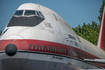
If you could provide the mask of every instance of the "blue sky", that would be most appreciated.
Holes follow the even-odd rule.
[[[74,28],[78,26],[79,25],[81,25],[82,27],[84,21],[87,24],[92,22],[93,21],[94,21],[99,24],[99,21],[97,17],[99,16],[99,10],[102,4],[102,0],[0,0],[0,30],[3,30],[13,15],[16,10],[21,4],[28,3],[34,3],[42,5],[51,9],[60,15],[70,26],[70,27],[74,27]]]

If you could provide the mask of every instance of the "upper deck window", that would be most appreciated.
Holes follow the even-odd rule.
[[[26,10],[24,15],[36,15],[35,11],[33,10]]]
[[[78,47],[79,47],[77,42],[74,41],[75,46]]]
[[[73,36],[69,34],[68,33],[69,38],[76,40],[77,39]]]
[[[23,10],[17,10],[14,15],[18,15],[19,16],[23,14]]]

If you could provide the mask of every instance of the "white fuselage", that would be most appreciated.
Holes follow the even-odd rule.
[[[104,51],[87,41],[80,37],[75,34],[75,33],[69,25],[57,14],[53,11],[43,6],[37,4],[27,3],[22,5],[16,10],[22,10],[23,12],[21,16],[15,15],[12,18],[5,29],[0,39],[0,45],[1,45],[0,49],[1,53],[0,54],[0,59],[2,60],[9,59],[20,59],[15,62],[18,64],[19,60],[23,59],[24,60],[25,58],[25,62],[22,63],[28,65],[32,66],[33,68],[32,70],[36,67],[33,67],[33,66],[34,64],[35,66],[38,60],[42,65],[49,63],[48,64],[49,66],[53,64],[55,65],[55,68],[56,70],[60,70],[60,66],[59,65],[64,65],[64,66],[63,70],[68,70],[64,68],[67,67],[68,69],[69,70],[72,66],[74,69],[78,69],[75,67],[86,68],[84,69],[88,68],[92,69],[97,68],[105,68],[105,65],[84,62],[86,61],[82,60],[86,58],[90,59],[94,59],[96,58],[100,59],[100,58],[104,59],[105,57]],[[5,50],[5,48],[8,44],[12,44],[11,43],[16,45],[17,47],[17,53],[13,56],[9,56],[2,52],[6,51]],[[37,13],[34,17],[34,15],[24,15],[26,11],[27,10],[35,10],[35,12],[41,11],[40,12],[44,15],[43,16],[39,16]],[[40,20],[41,17],[41,21],[37,22],[31,22],[34,21],[33,18]],[[17,22],[21,23],[21,24],[15,24],[14,26],[13,22]],[[23,19],[22,22],[20,20],[21,17]],[[24,22],[28,22],[26,26]],[[33,21],[28,21],[28,19],[30,19]],[[34,23],[30,26],[28,26],[32,23]],[[51,66],[51,69],[53,69],[53,66]],[[22,27],[21,25],[22,23],[23,23]],[[31,63],[32,61],[32,65],[30,65]],[[6,70],[5,68],[2,69]],[[57,68],[56,68],[57,66],[59,67]],[[31,68],[29,68],[30,70],[31,70]],[[41,70],[40,67],[39,70]],[[36,25],[33,24],[35,23]],[[10,24],[11,22],[11,26]],[[11,61],[13,60],[9,60]],[[6,65],[8,65],[7,63]],[[49,69],[48,67],[47,69]],[[20,67],[21,69],[21,66]],[[27,68],[28,70],[28,67]]]

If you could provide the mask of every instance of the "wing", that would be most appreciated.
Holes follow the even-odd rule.
[[[105,64],[105,59],[85,59],[83,60],[87,62],[91,62],[98,63]]]

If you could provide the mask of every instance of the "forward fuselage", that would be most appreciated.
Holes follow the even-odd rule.
[[[17,10],[8,24],[4,30],[0,39],[0,57],[1,63],[0,65],[2,70],[7,70],[8,68],[18,70],[18,69],[27,70],[32,70],[36,69],[40,70],[44,69],[57,70],[65,70],[82,68],[86,69],[87,68],[94,69],[101,68],[105,68],[105,66],[104,64],[100,64],[85,62],[84,59],[96,59],[105,58],[105,52],[99,48],[80,37],[75,34],[75,33],[69,25],[57,14],[53,11],[47,8],[37,4],[27,3],[22,5],[17,9]],[[10,47],[11,49],[6,49],[6,47]],[[14,49],[14,44],[17,47],[15,48]],[[13,47],[12,49],[10,43]],[[10,50],[13,49],[13,51]],[[7,68],[4,67],[7,66]]]

